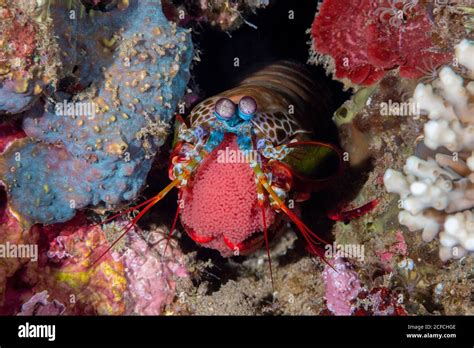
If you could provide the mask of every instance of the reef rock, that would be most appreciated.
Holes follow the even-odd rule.
[[[57,70],[59,63],[57,45],[53,36],[51,22],[46,19],[46,4],[34,1],[1,0],[0,5],[0,114],[17,114],[28,108],[41,94],[47,85],[57,83]]]

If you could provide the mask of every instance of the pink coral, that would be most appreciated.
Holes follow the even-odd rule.
[[[200,166],[193,181],[193,186],[188,190],[184,191],[183,198],[185,205],[181,217],[182,222],[193,239],[198,242],[208,239],[201,245],[221,251],[222,256],[232,255],[233,251],[224,241],[224,237],[233,244],[237,245],[245,240],[255,233],[263,230],[262,213],[257,204],[257,188],[254,174],[249,164],[231,160],[231,158],[221,158],[223,153],[231,153],[238,154],[239,150],[235,137],[228,136]],[[275,221],[275,213],[268,207],[265,214],[267,227]]]
[[[127,248],[123,251],[119,257],[126,267],[126,275],[128,284],[127,293],[127,297],[132,304],[132,313],[142,315],[158,315],[162,314],[165,306],[171,303],[175,297],[175,291],[176,279],[180,277],[186,277],[187,275],[183,260],[183,255],[175,247],[170,244],[168,245],[165,256],[161,256],[164,251],[167,239],[165,233],[151,232],[149,236],[149,244],[135,232],[130,232],[128,244]]]
[[[431,37],[432,29],[427,12],[421,4],[396,2],[392,0],[358,0],[354,1],[338,0],[325,0],[322,5],[312,27],[312,35],[314,39],[315,51],[320,54],[331,56],[335,62],[335,77],[339,79],[348,78],[355,84],[364,85],[370,85],[380,80],[388,70],[400,67],[400,76],[406,78],[420,78],[430,69],[441,65],[450,58],[449,54],[437,51]]]
[[[356,272],[351,267],[348,261],[341,258],[338,258],[333,261],[330,261],[334,269],[327,265],[323,273],[323,277],[325,285],[325,298],[327,302],[327,306],[330,311],[336,315],[350,315],[353,310],[351,302],[356,299],[361,289],[359,278]]]
[[[384,264],[390,263],[394,257],[394,256],[401,255],[405,256],[408,254],[407,245],[405,240],[401,231],[397,231],[396,236],[395,234],[396,240],[396,242],[390,246],[385,250],[376,253]],[[391,267],[390,267],[386,270],[391,271]]]

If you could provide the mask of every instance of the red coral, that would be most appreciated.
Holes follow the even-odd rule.
[[[373,315],[382,315],[403,316],[408,315],[403,306],[399,301],[399,298],[396,293],[387,288],[381,287],[383,288],[375,288],[371,291],[369,296],[372,302]]]
[[[360,292],[358,298],[359,304],[351,315],[356,316],[407,316],[408,314],[405,309],[403,304],[399,299],[403,299],[399,294],[386,287],[376,287],[369,291]]]
[[[408,6],[410,2],[403,3],[390,0],[355,0],[351,1],[341,0],[325,0],[321,6],[319,14],[315,19],[312,28],[312,35],[314,39],[316,53],[330,55],[335,61],[335,77],[339,79],[348,78],[355,84],[364,85],[370,85],[381,79],[388,70],[400,67],[400,76],[406,78],[418,78],[424,75],[426,71],[442,64],[450,58],[449,54],[436,51],[431,37],[432,27],[427,13],[422,5]],[[394,17],[402,14],[404,18]]]

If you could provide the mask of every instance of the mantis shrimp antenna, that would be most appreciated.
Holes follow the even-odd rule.
[[[269,262],[270,275],[272,286],[273,292],[275,292],[275,287],[273,275],[271,258],[269,245],[268,232],[266,221],[265,208],[265,201],[264,190],[261,184],[259,183],[257,184],[258,196],[258,204],[260,208],[262,213],[263,227],[263,231],[266,248],[268,258]]]
[[[181,207],[182,191],[180,191],[178,198],[178,202],[176,211],[172,226],[167,237],[167,241],[164,249],[163,256],[165,256],[170,240],[175,229],[177,224],[177,220],[178,220]]]
[[[144,209],[124,227],[121,231],[123,231],[117,239],[92,263],[92,268],[107,254],[112,250],[117,243],[127,234],[146,213],[157,203],[161,200],[175,187],[182,181],[182,178],[176,178],[158,194],[150,199],[144,202],[121,213],[117,214],[101,223],[103,223],[111,220],[118,216],[122,215],[128,212],[136,209],[141,206],[146,205]],[[179,204],[178,207],[179,210]]]
[[[327,261],[322,253],[316,249],[315,245],[321,243],[326,244],[330,244],[321,238],[303,223],[284,203],[273,190],[268,182],[264,173],[260,167],[257,162],[252,162],[251,166],[259,182],[265,189],[278,205],[281,210],[293,221],[298,228],[308,245],[309,250],[323,259],[323,261],[332,267],[332,265]]]

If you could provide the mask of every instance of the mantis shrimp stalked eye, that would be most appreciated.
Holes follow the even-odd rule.
[[[227,98],[222,98],[216,103],[215,108],[215,114],[218,119],[224,120],[228,120],[232,118],[235,114],[236,108],[235,104],[229,99]]]
[[[243,120],[248,121],[252,119],[257,110],[257,104],[254,98],[253,98],[249,96],[245,96],[239,101],[238,112],[239,115]]]
[[[335,145],[312,140],[314,130],[322,129],[329,118],[328,112],[318,108],[322,103],[318,100],[317,87],[299,65],[287,62],[281,62],[270,66],[250,76],[234,88],[202,102],[194,108],[186,120],[178,119],[175,126],[174,147],[170,157],[169,176],[172,182],[156,196],[134,208],[145,207],[125,230],[124,234],[154,205],[175,187],[179,190],[177,211],[170,234],[175,230],[179,217],[183,228],[191,239],[201,246],[218,250],[225,257],[248,254],[265,244],[269,254],[269,241],[277,235],[286,218],[295,224],[313,254],[321,255],[320,248],[325,242],[300,219],[294,209],[295,203],[308,199],[311,192],[327,186],[341,173],[342,167],[341,153]]]

